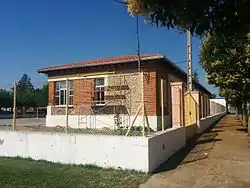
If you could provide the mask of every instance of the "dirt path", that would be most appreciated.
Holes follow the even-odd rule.
[[[221,120],[213,129],[209,130],[199,138],[195,138],[188,143],[187,147],[174,156],[158,170],[158,173],[154,174],[146,183],[140,186],[140,188],[184,188],[182,187],[192,188],[250,188],[250,137],[247,136],[246,129],[243,128],[240,121],[234,116],[228,115]]]

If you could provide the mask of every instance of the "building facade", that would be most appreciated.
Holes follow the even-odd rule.
[[[173,124],[173,112],[174,98],[171,84],[181,82],[185,85],[187,76],[186,73],[164,56],[157,54],[150,55],[142,55],[139,62],[137,56],[121,56],[113,58],[94,60],[59,66],[55,66],[39,69],[38,72],[48,75],[49,89],[49,103],[47,109],[46,126],[65,126],[66,120],[66,109],[68,112],[68,125],[73,128],[106,128],[128,127],[134,122],[134,126],[140,126],[146,121],[153,130],[158,130],[162,129],[162,123],[164,120],[164,128],[170,128]],[[200,112],[199,114],[200,118],[208,116],[210,112],[209,98],[211,97],[211,93],[205,89],[202,85],[194,80],[194,89],[200,92]]]

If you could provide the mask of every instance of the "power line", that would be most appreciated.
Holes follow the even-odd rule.
[[[179,64],[186,63],[187,60],[186,59],[181,61],[175,62],[175,64]]]

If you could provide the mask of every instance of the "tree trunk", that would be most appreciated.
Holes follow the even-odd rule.
[[[26,114],[26,107],[22,107],[22,117],[24,118]]]
[[[244,101],[243,106],[243,126],[246,127],[247,127],[248,118],[247,113],[247,103],[248,102]]]
[[[227,95],[225,99],[226,101],[226,108],[225,111],[226,109],[226,114],[228,114],[228,97]]]
[[[243,105],[242,103],[240,110],[240,118],[242,122],[243,120]]]
[[[248,136],[250,136],[250,116],[248,116]]]
[[[239,117],[239,108],[237,107],[235,107],[235,114],[238,119]]]

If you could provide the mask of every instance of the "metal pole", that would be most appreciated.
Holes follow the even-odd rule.
[[[144,74],[145,73],[141,72],[141,78],[142,82],[141,80],[142,84],[142,111],[143,109],[142,114],[142,118],[143,120],[142,125],[143,123],[142,130],[142,135],[145,136],[145,108],[144,93]]]
[[[139,18],[137,14],[136,19],[136,30],[137,44],[137,49],[138,63],[138,71],[141,72],[141,66],[140,51],[140,41],[139,26]]]
[[[66,123],[65,130],[67,134],[68,132],[68,109],[69,95],[69,81],[67,78],[66,83],[66,102],[65,100],[66,104]]]
[[[187,34],[187,64],[188,70],[187,79],[188,89],[189,91],[193,91],[192,75],[192,38],[191,33],[188,29]]]
[[[165,125],[164,118],[164,81],[165,80],[161,79],[161,114],[162,118],[161,116],[162,120],[162,130],[163,132],[165,126],[164,123]]]
[[[13,93],[14,91],[13,96],[13,122],[12,127],[14,132],[16,129],[16,89],[17,91],[16,87],[17,89],[17,85],[18,84],[14,83],[14,89]]]

